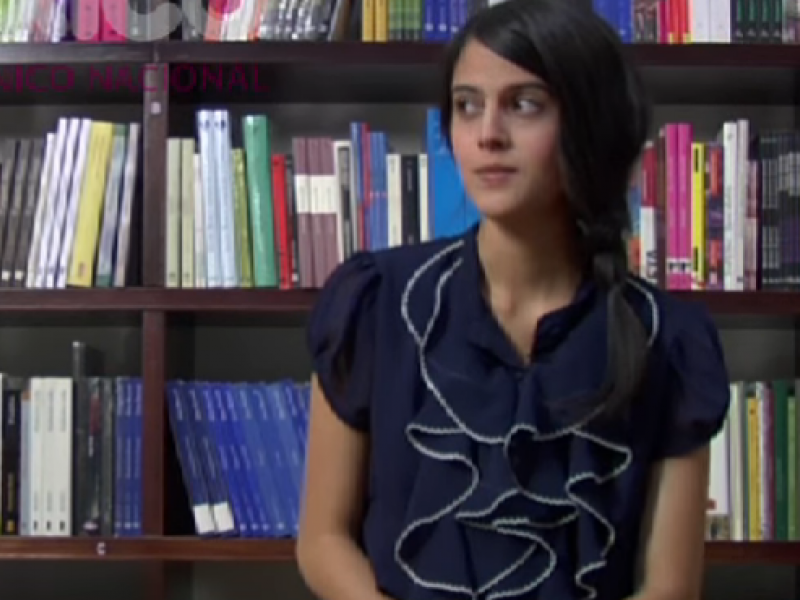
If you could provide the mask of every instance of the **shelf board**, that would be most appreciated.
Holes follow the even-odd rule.
[[[680,299],[689,301],[702,303],[712,314],[720,316],[788,317],[800,316],[800,294],[793,292],[754,291],[672,291],[673,295]]]
[[[295,545],[293,540],[217,539],[202,539],[191,537],[147,537],[134,539],[54,538],[40,538],[0,537],[0,560],[58,560],[188,562],[223,562],[230,561],[287,562],[295,560]],[[706,563],[710,565],[733,564],[774,564],[795,565],[800,564],[800,542],[712,542],[706,544]]]
[[[292,64],[321,64],[351,66],[434,65],[442,58],[445,45],[437,42],[407,41],[368,43],[354,41],[328,42],[301,41],[297,42],[231,42],[169,41],[155,44],[155,60],[163,63],[206,64]],[[743,67],[800,69],[800,46],[769,44],[627,44],[626,49],[641,67]]]
[[[73,538],[50,538],[0,537],[0,560],[84,560],[101,561],[289,561],[294,560],[294,541],[290,540],[210,539],[206,540],[191,537],[146,537],[133,539]]]
[[[139,64],[143,65],[152,61],[154,56],[154,47],[152,43],[121,42],[113,43],[79,43],[71,42],[55,44],[51,43],[0,43],[0,65],[7,66],[42,65],[78,65]]]
[[[308,312],[313,306],[319,291],[312,289],[282,290],[274,289],[189,289],[128,288],[124,289],[65,289],[53,290],[31,289],[0,289],[0,314],[32,313],[109,313],[153,311],[180,313],[297,314]],[[723,316],[789,317],[800,316],[800,292],[748,291],[739,292],[721,291],[674,291],[674,295],[683,300],[702,303],[713,314]]]
[[[140,312],[156,302],[162,291],[157,289],[137,288],[109,289],[95,288],[97,289],[0,289],[0,313],[101,313]]]
[[[741,564],[751,564],[800,565],[800,542],[710,542],[706,544],[705,561],[707,565]]]
[[[172,289],[150,288],[127,288],[123,289],[62,289],[54,290],[32,289],[0,289],[0,313],[109,313],[150,311],[185,312],[296,313],[309,311],[317,295],[315,290],[237,289]]]
[[[800,45],[760,44],[630,44],[625,47],[631,53],[634,60],[642,67],[723,67],[800,69]]]

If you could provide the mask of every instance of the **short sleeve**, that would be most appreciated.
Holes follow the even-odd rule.
[[[337,267],[329,277],[320,292],[311,314],[307,330],[307,341],[312,360],[313,368],[320,386],[333,410],[345,423],[358,430],[366,430],[369,425],[369,406],[374,368],[377,294],[381,278],[373,254],[361,252],[352,256]]]
[[[722,348],[716,328],[710,316],[704,311],[695,306],[683,307],[676,319],[679,330],[672,339],[667,352],[668,367],[666,391],[667,412],[666,419],[667,426],[661,430],[658,458],[668,458],[687,454],[709,443],[724,426],[730,404],[730,382]]]

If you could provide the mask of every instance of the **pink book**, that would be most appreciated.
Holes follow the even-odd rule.
[[[666,234],[667,242],[666,246],[667,266],[667,290],[681,289],[680,265],[681,259],[681,252],[679,220],[680,216],[679,205],[679,170],[678,147],[678,130],[676,124],[671,123],[666,125],[666,202],[667,206],[666,215]]]
[[[78,14],[75,25],[74,32],[76,39],[82,42],[101,42],[101,0],[78,0],[77,6]]]
[[[679,289],[688,290],[692,289],[692,188],[691,147],[693,132],[691,124],[687,123],[676,123],[677,133],[678,169],[678,233],[680,253],[680,274]]]
[[[100,13],[101,21],[101,39],[105,42],[110,42],[127,41],[127,32],[128,0],[102,0]]]

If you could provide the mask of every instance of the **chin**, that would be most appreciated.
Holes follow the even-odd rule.
[[[500,221],[520,216],[530,211],[531,207],[529,202],[525,202],[517,194],[503,194],[495,193],[487,194],[484,190],[476,195],[472,196],[476,207],[483,216],[488,219]]]

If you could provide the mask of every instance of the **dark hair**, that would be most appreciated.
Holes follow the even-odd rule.
[[[645,368],[647,341],[644,327],[623,294],[629,270],[624,233],[631,227],[627,196],[632,172],[648,136],[650,116],[643,86],[635,69],[629,64],[621,41],[614,30],[589,7],[576,0],[506,0],[473,16],[450,44],[445,59],[444,93],[441,108],[442,129],[449,144],[452,113],[452,78],[458,60],[468,41],[477,41],[499,56],[543,79],[561,108],[560,157],[567,201],[580,234],[585,257],[598,286],[607,294],[610,371],[601,403],[611,412],[627,408],[636,394]]]

